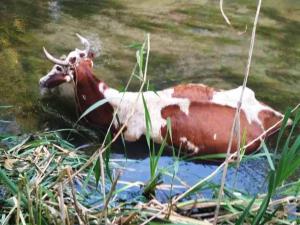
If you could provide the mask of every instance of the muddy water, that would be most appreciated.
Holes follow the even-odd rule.
[[[169,0],[162,1],[152,0],[141,1],[135,0],[110,1],[82,0],[57,1],[23,0],[1,0],[0,8],[0,105],[12,105],[13,109],[0,111],[1,119],[14,121],[12,125],[0,121],[0,130],[15,133],[22,131],[27,132],[49,128],[65,127],[67,121],[75,118],[74,109],[67,106],[62,98],[56,97],[41,101],[37,80],[53,66],[43,57],[42,46],[46,46],[50,52],[58,56],[65,54],[76,47],[81,47],[75,36],[76,31],[90,39],[95,51],[99,52],[101,45],[101,56],[95,60],[95,71],[98,76],[112,86],[121,89],[125,85],[135,62],[135,50],[128,46],[141,42],[148,31],[151,35],[151,53],[148,76],[153,87],[158,89],[185,82],[199,82],[219,88],[231,88],[241,84],[246,63],[253,19],[254,19],[256,1],[225,1],[224,9],[232,24],[232,28],[225,24],[218,8],[218,1],[197,0],[183,1]],[[300,88],[300,2],[296,0],[288,0],[275,3],[271,0],[264,0],[262,7],[248,86],[255,90],[259,99],[282,111],[299,102]],[[258,190],[258,185],[264,180],[266,168],[265,161],[246,162],[237,179],[237,185],[252,193]],[[179,168],[186,182],[191,185],[214,169],[214,166],[202,165],[182,161]],[[137,180],[147,180],[149,158],[145,157],[127,166],[132,167]],[[161,160],[162,166],[170,165],[173,159],[166,156]],[[132,180],[134,176],[129,172],[123,175],[124,179]],[[133,91],[139,86],[137,81],[130,87]],[[115,155],[115,157],[124,157],[124,155]],[[145,152],[144,146],[140,150]]]

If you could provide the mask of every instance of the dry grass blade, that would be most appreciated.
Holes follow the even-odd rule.
[[[101,188],[104,202],[106,202],[106,198],[105,185],[105,181],[104,166],[103,153],[105,152],[101,152],[101,148],[97,151],[99,151],[99,158],[100,166],[101,170],[100,168],[101,178],[101,186],[102,186]],[[107,223],[107,215],[106,210],[104,210],[105,222],[106,225]]]
[[[250,46],[248,57],[248,61],[247,66],[245,72],[243,84],[239,102],[237,106],[236,115],[233,124],[230,138],[228,146],[225,164],[222,177],[220,191],[219,189],[218,203],[221,203],[220,202],[223,196],[223,191],[225,183],[227,171],[228,166],[229,162],[231,147],[232,140],[234,136],[233,134],[236,123],[238,119],[239,121],[241,107],[243,99],[244,91],[246,87],[249,75],[250,69],[255,40],[256,30],[256,28],[258,21],[261,5],[261,0],[259,0],[257,7],[254,23],[252,31]],[[214,224],[217,224],[217,220],[219,212],[220,206],[219,204],[218,204],[215,213],[214,220]],[[240,139],[240,132],[238,129],[238,139]],[[237,149],[238,152],[241,149]]]
[[[223,7],[223,0],[220,0],[219,4],[221,13],[223,17],[228,25],[231,25],[231,23],[228,18],[224,12]]]
[[[118,171],[116,176],[114,180],[113,181],[110,191],[106,199],[105,200],[104,206],[102,210],[102,214],[101,212],[99,220],[100,222],[100,224],[104,215],[108,216],[107,215],[107,209],[109,202],[111,199],[116,188],[116,186],[120,177],[120,172]],[[105,218],[106,220],[106,217]]]
[[[21,208],[21,199],[20,194],[18,194],[18,198],[16,199],[15,197],[13,200],[15,204],[17,207],[16,223],[16,225],[19,225],[20,220],[22,221],[20,222],[24,225],[26,225],[26,224]]]
[[[151,206],[146,206],[149,204],[141,206],[139,207],[142,208],[142,212],[140,213],[144,214],[150,218],[143,222],[141,225],[144,225],[155,219],[165,220],[168,215],[168,221],[172,222],[170,223],[180,224],[199,225],[213,225],[208,221],[195,219],[188,217],[180,215],[173,211],[169,214],[168,209],[166,203],[162,206],[157,206],[153,205]]]
[[[58,195],[59,193],[58,200],[59,204],[60,214],[61,223],[64,225],[66,225],[66,220],[65,207],[64,202],[63,189],[63,185],[61,181],[58,185]]]
[[[76,195],[76,191],[74,185],[72,177],[71,179],[72,170],[69,166],[68,168],[66,168],[67,175],[69,179],[69,182],[71,187],[71,191],[73,199],[74,206],[79,218],[79,221],[84,224],[88,223],[87,222],[84,217],[80,208],[79,208]]]
[[[152,221],[153,220],[157,218],[160,218],[162,213],[163,213],[164,209],[162,210],[161,210],[153,215],[148,219],[144,221],[141,225],[145,225]]]
[[[13,198],[14,206],[13,206],[7,215],[3,221],[2,219],[2,224],[0,225],[6,225],[9,221],[13,213],[17,208],[18,207],[17,202],[17,200],[14,196]]]

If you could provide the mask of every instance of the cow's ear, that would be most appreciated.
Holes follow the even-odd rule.
[[[88,58],[93,59],[95,58],[95,53],[93,51],[89,51],[88,54]]]

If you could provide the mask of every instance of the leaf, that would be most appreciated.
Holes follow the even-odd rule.
[[[255,195],[251,201],[245,209],[239,218],[236,222],[235,225],[239,225],[244,224],[244,221],[245,219],[248,215],[252,206],[256,199],[257,195]]]
[[[167,128],[168,132],[172,145],[173,145],[172,133],[172,129],[171,120],[169,116],[167,119]]]
[[[90,181],[91,175],[92,173],[95,169],[95,167],[91,167],[88,171],[88,172],[84,180],[82,187],[82,192],[83,194],[87,194],[87,186]],[[96,176],[95,177],[96,179]]]
[[[254,225],[258,225],[262,219],[265,214],[269,204],[270,200],[276,189],[276,179],[275,174],[276,176],[276,171],[270,171],[269,176],[268,192],[266,196],[261,204],[259,209],[256,214],[251,224]]]
[[[276,171],[275,170],[274,164],[271,158],[271,156],[265,143],[264,141],[262,145],[262,146],[265,152],[265,154],[267,158],[269,165],[272,171]]]
[[[127,46],[129,48],[136,49],[140,49],[142,46],[142,44],[140,43],[134,43]]]
[[[104,161],[107,173],[109,178],[112,183],[113,181],[112,174],[110,169],[109,162],[110,158],[111,146],[112,137],[110,132],[108,130],[109,134],[108,132],[108,138],[106,140],[106,144],[104,144],[108,147],[107,148],[104,153]]]
[[[6,106],[0,106],[0,109],[5,109],[12,108],[14,106],[10,106],[8,105]]]
[[[288,109],[285,114],[284,117],[283,121],[282,121],[280,130],[278,136],[276,146],[275,151],[276,153],[279,146],[279,144],[281,140],[283,134],[286,128],[286,126],[288,119],[289,118],[291,113],[291,109]]]
[[[109,99],[105,98],[106,99],[102,99],[96,102],[83,112],[82,114],[76,122],[77,123],[84,117],[88,114],[93,111],[97,108],[101,106],[109,101]]]
[[[100,178],[101,171],[100,164],[100,159],[98,158],[94,166],[94,174],[96,181],[96,187],[98,186]]]
[[[142,93],[142,98],[143,102],[145,115],[146,131],[146,138],[147,144],[149,148],[150,149],[151,149],[150,140],[150,134],[151,130],[149,129],[152,129],[151,120],[150,116],[146,102],[146,101],[143,94]]]

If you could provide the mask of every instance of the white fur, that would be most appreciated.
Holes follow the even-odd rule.
[[[213,137],[214,140],[218,139],[217,138],[217,133],[215,133]]]
[[[135,106],[134,114],[127,123],[127,128],[124,134],[126,140],[131,141],[135,141],[139,139],[142,135],[147,133],[146,132],[145,113],[142,95],[138,96],[138,93],[134,92],[118,92],[116,89],[109,88],[102,92],[109,102],[114,108],[117,112],[118,118],[121,124],[125,123],[133,109]],[[188,115],[190,102],[189,99],[180,98],[176,98],[172,97],[174,90],[172,89],[168,89],[156,92],[149,91],[143,93],[148,110],[150,115],[152,128],[151,133],[151,138],[156,142],[161,143],[163,139],[161,132],[161,127],[166,126],[166,121],[161,115],[161,110],[165,107],[171,105],[178,105],[182,111]],[[103,88],[100,82],[99,89],[101,92]],[[114,121],[114,124],[117,125],[117,121]]]
[[[69,75],[67,75],[67,77],[66,75],[64,79],[66,80],[66,82],[70,82],[72,79],[73,78]]]
[[[99,84],[99,91],[102,93],[104,93],[104,83],[102,82],[100,83]]]
[[[180,139],[180,143],[181,142],[186,144],[188,149],[194,151],[192,152],[197,153],[199,151],[199,147],[198,147],[194,144],[192,142],[188,141],[186,137],[181,137]]]
[[[71,59],[74,58],[76,59],[74,63],[76,65],[78,65],[82,59],[86,59],[87,58],[87,54],[86,51],[82,50],[76,48],[75,50],[70,52],[66,58],[66,61],[70,62]],[[84,54],[84,56],[82,57],[80,57],[80,54]]]
[[[248,121],[250,124],[254,121],[261,125],[261,122],[258,117],[259,112],[263,110],[266,110],[274,112],[274,113],[279,116],[283,116],[281,114],[269,107],[260,103],[255,97],[255,93],[250,89],[246,87],[244,94],[242,103],[241,108],[244,112]],[[239,101],[242,89],[241,85],[240,87],[238,87],[238,88],[225,91],[214,92],[212,102],[221,105],[225,105],[230,107],[237,108],[238,101]]]

